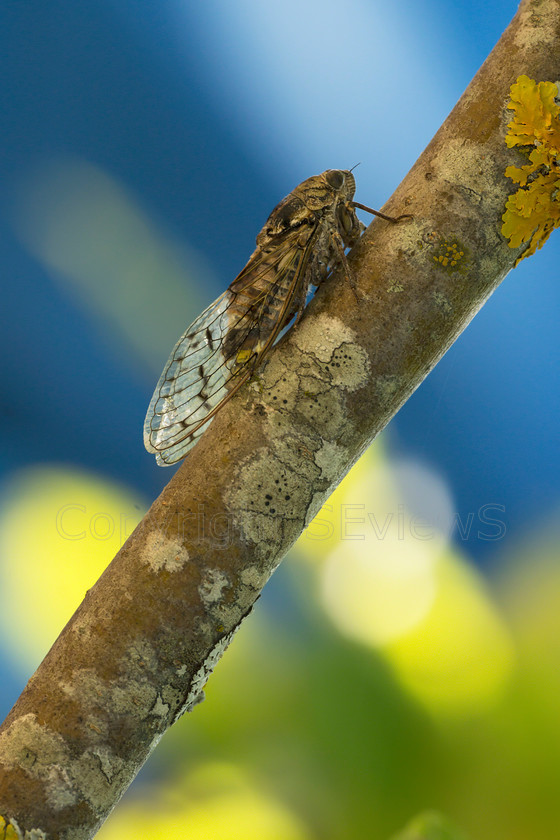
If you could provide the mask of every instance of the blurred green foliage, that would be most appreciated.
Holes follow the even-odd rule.
[[[137,836],[138,825],[155,813],[162,814],[162,834],[198,840],[209,837],[339,840],[357,837],[403,840],[478,840],[548,838],[556,836],[560,748],[558,655],[560,644],[560,578],[552,526],[540,529],[514,557],[503,556],[490,588],[474,570],[457,576],[457,585],[446,589],[447,608],[439,628],[440,648],[450,652],[438,660],[437,644],[432,641],[427,653],[432,668],[417,671],[415,684],[406,675],[421,656],[420,646],[411,643],[394,656],[396,640],[374,646],[340,632],[321,593],[327,559],[311,560],[309,550],[300,544],[275,575],[272,590],[241,630],[208,685],[206,702],[185,717],[167,734],[139,780],[101,832],[103,840]],[[483,618],[490,660],[481,663],[476,633],[458,640],[456,662],[452,657],[455,629],[480,622],[480,603],[494,615],[494,624]],[[424,638],[431,610],[403,634],[403,639]],[[447,569],[461,569],[464,561],[447,547]],[[461,692],[461,670],[471,703],[446,701]],[[446,702],[439,702],[436,690],[422,690],[421,680],[435,680]],[[488,682],[486,670],[492,671],[492,655],[501,679]],[[491,635],[508,639],[506,669],[503,645]],[[348,542],[349,572],[355,543]],[[346,488],[361,477],[347,477]],[[160,837],[156,828],[150,828],[150,837]]]
[[[476,840],[537,840],[557,836],[557,782],[560,774],[560,671],[560,575],[556,519],[496,560],[494,580],[484,579],[443,533],[427,541],[400,527],[410,521],[390,460],[378,443],[349,474],[315,521],[276,573],[252,615],[239,632],[207,686],[207,699],[166,735],[138,779],[100,833],[102,840],[142,836],[235,840],[342,840],[349,837],[459,840],[452,823]],[[61,625],[141,514],[142,505],[128,489],[95,475],[59,468],[22,471],[0,508],[0,553],[15,562],[1,566],[3,594],[13,604],[25,597],[34,607],[27,634],[2,632],[16,654],[40,658],[58,628],[44,632],[45,622],[58,614]],[[372,533],[357,517],[358,500],[382,522],[391,508],[403,512],[397,530]],[[352,505],[351,531],[336,535],[324,524]],[[34,511],[34,528],[22,532],[30,509]],[[37,557],[48,565],[37,575]]]

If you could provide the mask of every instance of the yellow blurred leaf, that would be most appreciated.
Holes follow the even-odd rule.
[[[439,559],[436,571],[436,596],[431,609],[423,621],[409,632],[384,647],[386,655],[404,686],[440,719],[471,717],[491,707],[500,699],[511,675],[515,661],[515,652],[509,632],[497,608],[487,592],[482,578],[476,570],[450,551]]]
[[[133,840],[149,836],[150,840],[168,840],[175,837],[184,840],[209,840],[214,837],[223,840],[311,840],[299,818],[278,801],[258,790],[241,768],[226,764],[208,763],[186,777],[167,782],[166,786],[150,793],[149,799],[130,797],[108,821],[98,835],[99,840]]]

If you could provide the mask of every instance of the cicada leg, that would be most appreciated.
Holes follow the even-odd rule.
[[[363,300],[365,296],[360,290],[357,283],[353,272],[350,266],[346,255],[344,243],[341,236],[338,231],[333,231],[331,235],[337,256],[337,262],[342,268],[346,278],[352,290],[357,301]]]

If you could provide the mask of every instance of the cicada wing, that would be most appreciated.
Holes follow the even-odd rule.
[[[205,428],[204,419],[213,412],[228,393],[226,386],[230,372],[222,351],[224,339],[228,331],[228,306],[231,295],[226,291],[190,325],[175,346],[163,370],[149,405],[144,426],[144,442],[147,450],[155,454],[159,464],[171,464],[181,459]]]
[[[176,344],[161,375],[150,403],[144,426],[144,442],[147,450],[156,454],[159,465],[170,465],[182,459],[206,429],[217,411],[250,376],[273,344],[291,316],[293,303],[304,270],[309,243],[303,248],[295,235],[271,254],[257,251],[226,292],[206,309],[189,327]]]

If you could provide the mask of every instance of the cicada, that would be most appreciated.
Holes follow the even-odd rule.
[[[224,293],[197,317],[177,342],[164,368],[149,405],[144,426],[144,442],[147,450],[155,454],[158,465],[170,465],[182,459],[206,429],[216,414],[242,385],[252,377],[291,320],[296,324],[303,313],[311,286],[318,287],[335,267],[343,265],[350,278],[344,251],[359,239],[365,226],[357,218],[355,207],[361,208],[391,221],[398,221],[353,201],[356,185],[352,172],[345,170],[327,170],[321,174],[306,179],[275,207],[257,238],[256,247],[247,264]]]

